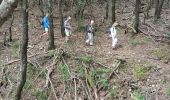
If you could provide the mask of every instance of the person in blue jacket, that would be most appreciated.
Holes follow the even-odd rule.
[[[46,12],[46,16],[43,18],[42,23],[43,26],[45,31],[43,34],[43,36],[48,34],[49,28],[49,17],[48,19],[49,14],[47,13]],[[42,37],[42,36],[41,35],[41,37]]]

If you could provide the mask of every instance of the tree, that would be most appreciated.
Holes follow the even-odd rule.
[[[140,4],[141,6],[140,0],[136,0],[135,8],[134,12],[135,10],[134,15],[135,13],[134,26],[135,32],[133,33],[137,34],[138,32],[139,20],[140,8]]]
[[[112,22],[113,24],[116,20],[115,11],[115,6],[116,0],[112,0]]]
[[[109,9],[109,0],[106,0],[106,19],[108,19]]]
[[[155,21],[160,18],[162,7],[164,3],[164,0],[156,0],[155,4],[156,3],[155,9],[155,13],[154,15],[155,17]]]
[[[10,14],[14,12],[14,10],[17,6],[18,2],[18,0],[3,0],[0,5],[0,15],[1,13],[0,18],[0,26],[2,26],[2,25],[8,18]]]
[[[63,8],[62,3],[63,5],[63,0],[60,0],[59,3],[59,9],[60,21],[60,25],[61,33],[62,37],[65,37],[64,25],[63,12]]]
[[[54,40],[54,31],[53,18],[52,9],[53,11],[53,5],[51,4],[53,4],[52,0],[48,0],[48,9],[49,11],[48,12],[50,13],[49,20],[50,24],[50,28],[49,32],[50,30],[49,35],[49,45],[48,49],[51,50],[51,49],[55,49]]]
[[[28,0],[22,0],[21,4],[22,10],[22,15],[23,15],[22,19],[23,31],[22,35],[21,48],[21,71],[19,84],[18,84],[15,98],[16,100],[20,100],[21,98],[21,93],[23,88],[26,81],[27,65],[27,54],[28,38],[28,9],[27,11],[28,7]]]
[[[12,16],[10,25],[9,30],[9,40],[11,43],[12,39],[12,26],[14,19],[14,13]]]

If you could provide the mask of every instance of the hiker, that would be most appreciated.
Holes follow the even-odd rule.
[[[116,33],[117,35],[116,29],[117,28],[115,28],[118,23],[114,22],[111,28],[110,29],[110,34],[111,32],[110,36],[112,39],[112,49],[115,49],[117,42]]]
[[[70,40],[69,39],[70,34],[71,36],[71,22],[70,24],[71,17],[69,15],[68,17],[64,22],[65,33],[66,37],[66,41]]]
[[[49,27],[49,18],[48,20],[49,13],[46,13],[45,17],[43,18],[42,23],[43,26],[45,31],[40,37],[45,36],[43,35],[48,35]]]
[[[94,38],[93,40],[94,36],[94,27],[93,29],[94,20],[92,20],[89,22],[91,23],[86,26],[87,28],[86,27],[87,34],[87,38],[86,43],[90,45],[91,47],[93,44],[93,42]]]

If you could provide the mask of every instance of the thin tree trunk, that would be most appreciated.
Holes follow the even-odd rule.
[[[159,0],[155,0],[155,12],[154,17],[155,15],[155,20],[157,20],[159,15],[158,14],[159,4]]]
[[[53,4],[52,0],[48,0],[49,6],[48,4],[49,8],[48,7],[50,15],[49,17],[50,27],[49,40],[49,45],[48,49],[51,50],[51,49],[55,49],[54,40],[54,31],[53,18],[52,9],[53,11]]]
[[[28,9],[27,11],[28,7],[28,0],[22,0],[22,3],[21,3],[23,18],[22,20],[23,24],[22,22],[23,28],[22,39],[21,43],[22,41],[21,48],[21,71],[19,84],[18,84],[15,98],[16,100],[20,100],[21,98],[21,93],[23,88],[26,81],[27,64],[27,54],[28,38]]]
[[[109,0],[106,0],[106,19],[108,19],[108,18],[109,14],[108,16],[109,12]]]
[[[6,32],[3,33],[4,37],[4,43],[3,43],[5,47],[6,45]]]
[[[112,22],[113,24],[116,20],[115,11],[115,6],[116,0],[112,0]]]
[[[12,17],[9,29],[9,40],[11,43],[12,39],[12,26],[14,19],[14,14],[12,14]]]
[[[138,32],[139,21],[140,7],[140,0],[136,0],[135,9],[135,15],[134,24],[134,28],[136,32],[133,33],[137,34]]]
[[[59,5],[59,9],[60,21],[60,25],[61,33],[62,37],[65,37],[64,24],[63,11],[63,5],[62,7],[63,0],[60,0]]]
[[[164,2],[164,0],[160,0],[160,2],[158,12],[158,18],[162,17],[161,16],[161,13]]]
[[[155,4],[156,2],[155,11],[155,21],[161,17],[161,13],[163,4],[164,4],[164,0],[159,0],[161,1],[157,0],[156,0]]]

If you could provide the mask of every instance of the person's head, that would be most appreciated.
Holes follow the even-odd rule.
[[[71,20],[71,16],[69,16],[68,15],[67,20]]]
[[[117,26],[119,24],[116,22],[114,22],[112,26],[113,27]]]
[[[49,13],[46,13],[47,18],[49,15]]]
[[[94,24],[94,20],[91,20],[90,23],[92,26]]]

